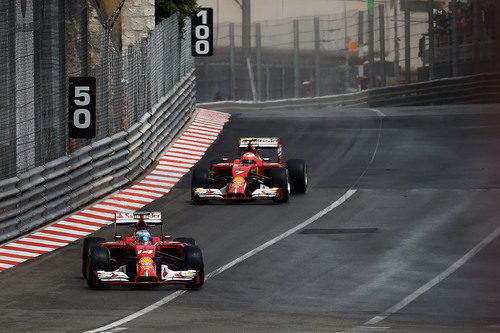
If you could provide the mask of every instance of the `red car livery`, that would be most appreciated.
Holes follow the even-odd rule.
[[[87,237],[83,240],[82,255],[82,272],[90,287],[96,287],[114,284],[130,284],[134,285],[147,284],[157,285],[162,284],[181,284],[191,288],[200,288],[204,282],[204,267],[202,254],[200,249],[192,238],[174,238],[163,235],[163,229],[160,237],[149,237],[147,242],[142,242],[136,237],[125,237],[117,235],[117,226],[124,225],[135,227],[136,233],[140,232],[149,235],[148,229],[157,225],[162,226],[161,213],[157,212],[147,213],[123,213],[117,212],[115,216],[115,233],[113,242],[106,242],[103,238],[95,237]]]
[[[209,169],[201,168],[195,168],[192,175],[192,201],[197,202],[215,199],[232,199],[236,200],[249,199],[271,199],[277,202],[287,202],[291,193],[304,193],[307,189],[307,166],[305,161],[300,159],[289,159],[285,165],[282,164],[282,147],[280,138],[241,138],[239,141],[238,158],[232,161],[228,158],[223,158],[212,161]],[[268,154],[271,149],[276,151],[277,159],[273,162]]]

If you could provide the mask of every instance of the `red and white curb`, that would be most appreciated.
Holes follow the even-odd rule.
[[[168,193],[173,187],[201,158],[220,133],[224,125],[229,120],[230,114],[204,109],[200,109],[199,113],[187,129],[160,160],[156,168],[140,182],[84,210],[24,237],[8,243],[0,247],[0,271],[3,271],[25,261],[67,245],[113,222],[115,212],[120,211],[130,212],[138,210],[144,206]]]

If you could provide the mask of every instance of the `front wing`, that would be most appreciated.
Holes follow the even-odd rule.
[[[138,278],[132,281],[126,273],[120,270],[112,271],[93,271],[94,277],[101,285],[122,284],[132,284],[136,285],[143,284],[184,284],[199,283],[201,278],[199,271],[195,270],[177,271],[170,270],[167,265],[162,265],[161,274],[157,279],[150,279],[146,280]]]
[[[220,189],[196,188],[193,193],[196,199],[205,200],[211,200],[215,199],[222,200],[238,200],[245,199],[249,200],[258,199],[276,199],[282,197],[282,189],[274,187],[276,188],[261,188],[257,189],[252,192],[251,196],[233,196],[225,191]]]

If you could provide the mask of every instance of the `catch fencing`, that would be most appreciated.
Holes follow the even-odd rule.
[[[5,74],[0,76],[0,242],[17,236],[84,206],[132,182],[155,162],[160,153],[167,147],[190,119],[195,109],[195,87],[194,65],[191,54],[189,33],[179,34],[178,15],[173,16],[158,24],[148,37],[123,50],[116,47],[102,17],[98,26],[100,30],[88,31],[87,14],[96,15],[95,11],[88,11],[87,1],[18,1],[0,2],[0,11],[7,19],[0,22],[0,69]],[[97,83],[97,135],[95,139],[68,139],[66,96],[67,76],[95,76]],[[185,32],[190,32],[190,20],[185,21]]]
[[[134,45],[122,50],[114,42],[110,32],[110,22],[90,5],[96,1],[79,0],[73,1],[58,0],[50,1],[26,0],[0,1],[0,14],[4,18],[0,22],[0,148],[0,180],[12,177],[74,152],[99,140],[128,129],[135,124],[193,68],[193,59],[190,54],[190,38],[182,38],[179,33],[178,16],[174,15],[161,23],[151,32],[149,38],[139,41]],[[95,76],[97,85],[96,108],[97,112],[96,139],[68,139],[67,118],[67,76]],[[92,19],[96,21],[90,31],[88,22]],[[190,31],[190,20],[186,20],[186,30]]]
[[[301,17],[254,23],[246,29],[239,23],[223,23],[216,25],[214,57],[196,59],[196,72],[198,85],[197,100],[203,102],[226,100],[255,100],[259,101],[292,98],[302,98],[349,93],[366,89],[489,72],[496,68],[495,55],[500,46],[489,17],[500,10],[500,6],[494,2],[474,0],[447,2],[446,30],[441,28],[442,23],[437,13],[438,8],[445,5],[445,1],[431,0],[420,1],[400,0],[377,4],[371,16],[367,10],[345,10],[335,14],[313,17]],[[242,48],[245,30],[250,31],[251,47]],[[458,16],[453,20],[453,12]]]

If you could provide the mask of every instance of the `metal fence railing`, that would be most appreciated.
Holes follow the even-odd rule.
[[[178,25],[178,17],[174,15],[157,25],[147,38],[121,51],[114,43],[110,32],[105,26],[104,18],[90,32],[88,27],[90,7],[96,1],[64,1],[13,0],[0,2],[0,55],[0,180],[12,177],[71,153],[98,140],[130,128],[183,78],[194,66],[189,45],[190,39],[180,37]],[[67,139],[67,77],[87,75],[96,77],[97,87],[97,135],[95,139]],[[190,31],[190,20],[186,20],[186,31]]]
[[[300,17],[253,23],[245,30],[239,22],[216,24],[214,57],[196,58],[197,100],[203,102],[222,100],[269,100],[321,96],[347,93],[366,89],[441,78],[489,72],[495,63],[495,54],[499,47],[491,17],[495,12],[500,17],[498,1],[467,0],[446,2],[446,21],[442,22],[440,6],[445,6],[445,1],[432,0],[418,1],[403,0],[399,1],[379,1],[370,15],[368,10],[344,10],[334,14],[312,17]],[[251,47],[243,48],[243,31],[250,31]],[[428,42],[433,37],[434,45]],[[447,29],[440,28],[444,23]]]

